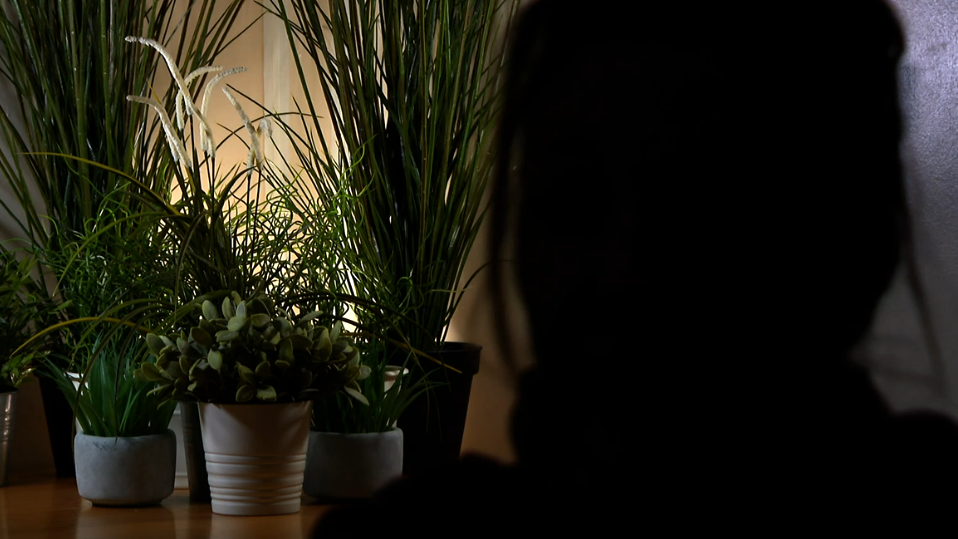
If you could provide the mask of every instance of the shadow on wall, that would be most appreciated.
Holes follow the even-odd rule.
[[[509,463],[514,462],[515,455],[509,433],[510,419],[516,399],[516,374],[506,365],[503,352],[507,346],[518,370],[531,366],[534,361],[528,335],[524,309],[519,300],[514,281],[510,280],[505,295],[510,335],[498,335],[492,308],[493,291],[490,282],[490,269],[486,267],[473,283],[470,292],[466,293],[451,324],[448,340],[478,343],[483,346],[479,373],[474,377],[462,446],[462,453],[478,453]],[[488,258],[488,220],[480,230],[463,275],[472,275]]]
[[[929,308],[933,340],[930,344],[920,329],[917,307],[903,271],[899,271],[893,286],[880,305],[870,337],[861,350],[878,386],[894,410],[933,409],[958,419],[958,331],[958,251],[958,129],[958,42],[954,38],[954,28],[958,27],[958,4],[933,0],[890,0],[889,4],[898,12],[906,41],[906,49],[899,71],[900,98],[903,117],[902,162],[910,209],[912,213],[918,271]]]

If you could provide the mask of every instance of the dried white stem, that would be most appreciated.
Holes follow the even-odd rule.
[[[182,130],[185,126],[184,112],[189,116],[189,109],[184,110],[185,104],[189,97],[181,91],[176,94],[174,99],[176,105],[177,125]],[[185,82],[187,87],[197,78],[207,73],[220,71],[224,68],[220,66],[208,66],[198,68],[185,77]],[[202,117],[206,117],[205,110]],[[193,108],[195,111],[195,103]],[[203,133],[201,131],[201,138]]]
[[[213,90],[218,83],[228,76],[246,71],[246,67],[238,67],[222,71],[210,80],[206,84],[201,102],[201,114],[205,117],[207,117],[210,98]],[[212,131],[201,131],[201,148],[211,157],[215,156],[215,145],[212,140]]]
[[[162,47],[159,43],[154,40],[146,38],[129,36],[125,40],[129,42],[138,42],[153,48],[162,55],[166,62],[173,78],[182,94],[189,97],[189,92],[187,84],[175,62],[171,54]],[[185,103],[188,113],[192,113],[193,104],[191,99],[186,99]]]
[[[261,167],[265,161],[263,157],[259,137],[250,120],[240,105],[229,90],[228,87],[224,87],[222,90],[237,111],[242,120],[245,127],[250,137],[250,154],[248,160],[247,168],[251,168],[255,160],[256,166]]]
[[[160,119],[170,147],[173,155],[174,162],[182,161],[187,168],[193,168],[187,154],[183,143],[176,134],[173,124],[166,111],[156,99],[130,95],[126,98],[131,101],[149,105],[155,109]]]
[[[258,135],[262,140],[263,138],[270,139],[272,136],[272,128],[271,123],[267,117],[261,118],[260,124],[257,130]]]
[[[205,86],[201,104],[201,110],[202,114],[206,115],[208,110],[209,102],[212,93],[218,83],[228,76],[244,72],[248,69],[244,67],[236,67],[221,72],[211,79]]]
[[[201,123],[201,129],[211,133],[212,131],[204,115],[199,114],[192,100],[187,83],[182,74],[176,65],[174,59],[171,54],[162,47],[159,43],[154,40],[146,38],[129,36],[125,40],[129,42],[138,42],[153,48],[162,55],[167,64],[172,76],[178,87],[180,100],[177,101],[177,119],[182,130],[184,122],[182,117],[184,113],[195,117]],[[182,102],[183,110],[181,111],[179,107]]]
[[[225,68],[222,66],[207,66],[197,68],[186,77],[186,84],[188,85],[192,83],[195,79],[205,74],[215,72],[220,72]]]

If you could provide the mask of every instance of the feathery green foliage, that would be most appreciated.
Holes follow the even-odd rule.
[[[43,349],[43,341],[37,341],[31,346],[21,348],[36,330],[38,326],[50,318],[52,314],[52,306],[43,293],[37,289],[34,277],[36,270],[36,260],[27,254],[18,261],[16,252],[0,248],[0,393],[17,389],[35,367],[35,361],[46,353]]]
[[[165,411],[142,404],[141,393],[151,387],[132,381],[131,361],[145,348],[131,333],[117,341],[117,327],[106,329],[93,322],[110,318],[131,324],[157,316],[143,298],[176,308],[171,292],[176,278],[162,226],[176,178],[175,164],[166,150],[162,123],[126,100],[129,95],[157,95],[156,73],[161,57],[154,49],[127,43],[128,36],[142,36],[170,46],[177,63],[191,69],[209,64],[235,37],[234,25],[244,0],[188,0],[183,16],[174,16],[174,0],[9,0],[7,9],[0,11],[0,72],[15,93],[17,102],[0,104],[0,129],[6,148],[0,155],[0,181],[7,181],[15,200],[0,200],[0,207],[15,219],[26,248],[36,256],[42,271],[35,274],[36,288],[57,305],[61,324],[44,324],[64,331],[47,333],[54,350],[44,363],[51,375],[63,383],[67,370],[95,377],[78,398],[71,384],[60,383],[82,421],[90,422],[90,433],[125,430],[123,420],[102,429],[95,424],[108,399],[125,411],[120,416],[141,413],[163,424]],[[178,89],[174,84],[159,98],[171,104]],[[107,373],[102,369],[111,369],[111,391],[100,394]],[[193,98],[201,90],[205,73],[192,82]]]
[[[284,164],[296,173],[296,187],[285,190],[289,203],[307,227],[335,230],[338,263],[346,278],[334,274],[328,280],[349,294],[372,301],[394,316],[378,328],[392,340],[415,350],[439,350],[451,319],[472,277],[463,276],[466,259],[481,225],[486,206],[483,194],[494,164],[492,137],[499,108],[503,56],[500,41],[519,6],[516,0],[377,0],[366,2],[329,0],[328,8],[310,0],[270,1],[270,11],[283,20],[306,99],[297,109],[299,121],[280,123],[292,141],[293,157]],[[328,109],[333,132],[323,131],[320,103]],[[307,70],[319,71],[319,87],[314,88]],[[397,348],[385,346],[379,352],[391,357]],[[357,316],[364,321],[370,313],[357,309]],[[409,354],[408,363],[418,364],[417,357]],[[363,413],[376,413],[373,407]]]
[[[124,40],[132,34],[175,45],[177,61],[188,66],[208,65],[230,40],[230,33],[243,0],[233,0],[215,11],[213,0],[191,0],[183,17],[174,19],[174,0],[78,0],[70,2],[10,0],[8,10],[0,13],[0,42],[6,54],[0,55],[0,71],[16,93],[17,104],[0,107],[0,130],[10,153],[0,153],[0,173],[15,195],[16,201],[1,201],[10,216],[25,215],[17,222],[28,245],[62,288],[49,291],[50,297],[74,301],[62,313],[66,319],[98,315],[116,300],[102,297],[104,282],[73,279],[71,260],[101,257],[105,266],[120,272],[129,247],[120,241],[100,241],[79,251],[79,244],[107,227],[115,238],[131,237],[151,216],[155,195],[167,199],[173,186],[172,167],[159,120],[149,121],[145,109],[128,105],[127,96],[153,93],[160,56],[152,49],[130,45]],[[143,179],[132,183],[129,176]]]

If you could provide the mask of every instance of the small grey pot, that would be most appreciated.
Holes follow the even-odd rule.
[[[157,435],[109,438],[77,434],[74,447],[77,485],[80,496],[90,501],[95,505],[114,506],[137,506],[158,504],[173,493],[175,474],[176,452],[176,437],[172,430],[167,429],[166,433]]]
[[[381,433],[345,434],[310,431],[303,491],[314,498],[344,500],[369,498],[380,489],[403,474],[403,431],[397,428]]]

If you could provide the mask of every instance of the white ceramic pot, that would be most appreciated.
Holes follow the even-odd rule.
[[[174,489],[188,489],[189,486],[184,445],[185,440],[184,435],[182,417],[181,404],[177,404],[170,421],[169,428],[175,433],[177,440],[175,475]]]
[[[370,497],[387,484],[401,476],[403,468],[403,434],[399,428],[382,433],[347,434],[318,432],[310,432],[305,478],[303,490],[312,497],[323,499],[361,499]]]
[[[80,433],[76,435],[74,447],[77,486],[80,496],[90,501],[95,505],[117,506],[148,505],[159,503],[173,492],[176,448],[176,438],[174,432],[168,429],[164,434],[133,437],[98,437]]]
[[[282,404],[237,404],[227,405],[198,403],[213,513],[226,515],[265,515],[294,513],[299,511],[307,451],[311,402]]]
[[[391,389],[399,377],[401,369],[403,375],[407,375],[410,369],[397,366],[386,366],[384,370],[384,388],[387,392]]]

